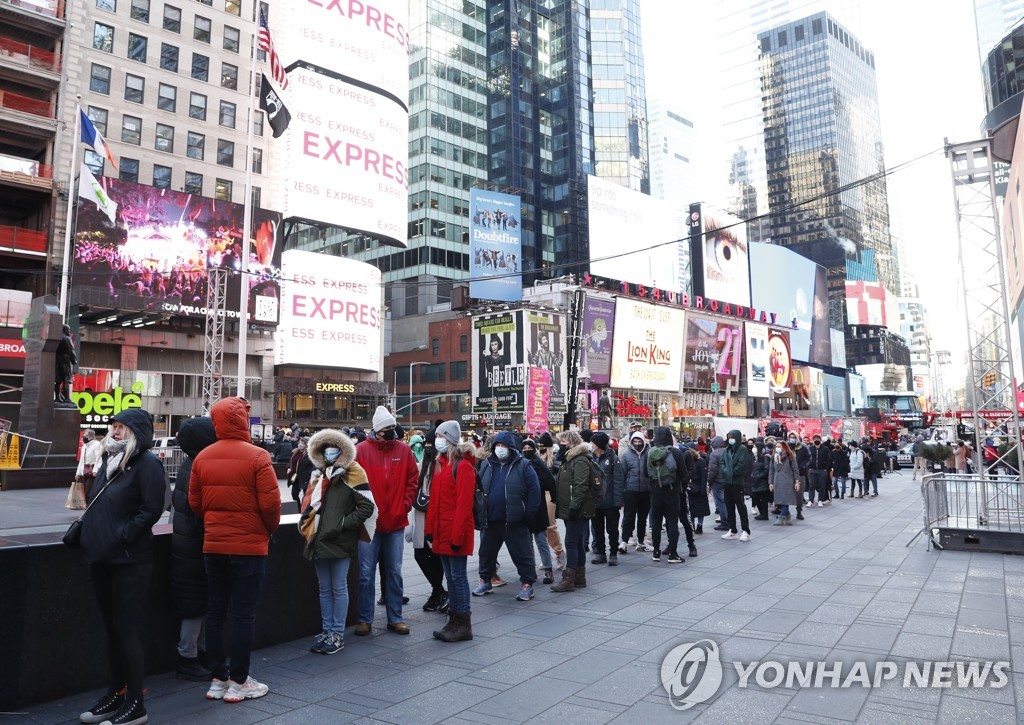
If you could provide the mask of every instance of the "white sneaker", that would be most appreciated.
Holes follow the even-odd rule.
[[[225,680],[220,680],[214,677],[206,694],[206,698],[210,700],[220,700],[224,698],[229,688],[229,682]]]
[[[750,539],[750,534],[746,532],[742,532],[739,537],[740,542],[748,542]]]
[[[823,503],[820,501],[818,501],[817,506],[819,508],[823,507]]]
[[[244,684],[239,684],[232,680],[227,692],[223,697],[225,702],[234,703],[240,702],[247,699],[254,699],[262,697],[268,693],[269,689],[267,685],[260,683],[250,676],[249,676]]]
[[[722,539],[729,540],[734,540],[738,538],[736,533],[728,532],[721,536]]]

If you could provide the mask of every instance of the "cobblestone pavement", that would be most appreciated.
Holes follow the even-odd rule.
[[[628,553],[618,567],[588,566],[588,588],[559,596],[538,583],[538,596],[528,603],[514,602],[515,582],[473,602],[473,642],[443,645],[430,637],[444,618],[419,610],[428,589],[408,550],[405,559],[410,637],[384,632],[381,609],[373,636],[361,639],[348,632],[345,651],[330,657],[308,654],[309,641],[297,641],[253,653],[253,675],[272,687],[267,698],[236,705],[205,701],[203,685],[176,681],[170,674],[150,678],[148,708],[153,723],[502,723],[513,722],[602,723],[880,723],[1007,723],[1023,721],[1016,704],[1024,702],[1024,557],[928,551],[922,538],[905,546],[921,526],[921,501],[918,487],[906,472],[882,479],[879,498],[843,501],[806,511],[806,521],[784,528],[753,520],[751,542],[722,541],[709,523],[698,541],[700,556],[681,565],[652,562],[648,554]],[[740,687],[737,672],[726,663],[723,683],[712,698],[685,711],[674,710],[660,679],[661,662],[675,646],[704,639],[717,643],[723,662],[790,661],[860,662],[1011,661],[1008,686],[997,689],[903,687],[901,677],[870,688],[760,687]],[[31,708],[27,714],[0,717],[0,725],[10,722],[71,723],[97,696],[92,692]],[[515,570],[503,557],[505,575]]]

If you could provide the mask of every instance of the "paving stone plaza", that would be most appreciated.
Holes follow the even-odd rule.
[[[252,674],[272,688],[267,697],[234,705],[204,700],[205,685],[175,680],[171,674],[149,677],[147,707],[152,723],[469,723],[545,722],[560,723],[900,723],[1007,723],[1024,721],[1017,704],[1024,701],[1024,557],[928,550],[922,537],[906,546],[921,526],[921,495],[908,472],[882,478],[879,498],[848,500],[806,511],[806,520],[786,528],[753,521],[751,542],[722,541],[709,525],[698,539],[699,557],[680,565],[652,562],[649,554],[628,553],[617,567],[587,566],[588,588],[558,595],[539,584],[535,600],[517,603],[514,584],[472,601],[474,641],[456,644],[436,642],[430,634],[444,623],[442,615],[419,610],[429,591],[408,550],[404,562],[410,636],[386,633],[381,607],[372,637],[346,636],[345,650],[331,657],[309,654],[309,640],[297,641],[253,653]],[[733,666],[725,666],[723,684],[707,701],[683,711],[673,708],[661,679],[662,661],[675,646],[709,639],[719,647],[722,662],[823,662],[829,665],[885,662],[1009,662],[1006,687],[963,688],[938,688],[904,687],[901,676],[871,688],[790,687],[742,687]],[[92,691],[0,718],[0,723],[72,723],[98,694]],[[502,571],[509,579],[514,569],[503,554]],[[272,581],[263,596],[273,596]]]

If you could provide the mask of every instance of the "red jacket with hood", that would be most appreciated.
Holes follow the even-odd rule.
[[[194,460],[189,485],[189,505],[203,523],[205,532],[203,551],[207,554],[252,555],[267,555],[269,539],[279,525],[281,501],[278,483],[269,452],[250,443],[249,404],[239,397],[222,399],[211,408],[211,415],[218,440],[201,451]]]
[[[368,438],[356,447],[356,460],[366,472],[371,492],[378,511],[376,530],[382,533],[389,533],[404,529],[408,524],[408,513],[411,509],[418,486],[418,466],[411,448],[401,440],[382,441]]]
[[[474,518],[473,511],[476,482],[475,466],[476,462],[474,443],[463,443],[453,452],[438,456],[430,486],[430,495],[425,522],[425,533],[432,536],[432,549],[437,555],[468,556],[473,555],[474,539]],[[453,456],[456,465],[455,474],[449,456]]]

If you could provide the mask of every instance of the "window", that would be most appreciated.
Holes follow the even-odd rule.
[[[460,337],[460,343],[459,341],[460,348],[460,352],[464,353],[468,352],[468,335],[462,334]]]
[[[176,110],[176,99],[177,87],[161,83],[158,90],[158,109],[168,111],[174,113]]]
[[[96,7],[99,9],[108,11],[112,12],[116,12],[116,0],[96,0]]]
[[[163,28],[169,32],[180,33],[181,27],[182,12],[179,8],[165,4],[163,15]]]
[[[175,46],[164,43],[161,46],[160,67],[165,70],[177,73],[178,69],[179,49]]]
[[[231,167],[233,166],[234,149],[234,142],[218,139],[217,160],[217,164],[220,165]]]
[[[225,101],[220,101],[219,124],[231,128],[235,127],[236,108],[235,104]]]
[[[107,95],[110,95],[111,68],[95,64],[92,64],[90,78],[90,91]]]
[[[253,186],[252,189],[251,200],[252,208],[256,209],[261,208],[261,191],[260,187]]]
[[[263,136],[264,118],[264,114],[259,111],[255,111],[253,119],[253,128],[255,136]]]
[[[209,57],[195,53],[193,53],[192,60],[192,66],[191,75],[193,79],[204,81],[208,81]]]
[[[454,381],[467,379],[468,375],[468,366],[466,361],[462,361],[458,362],[450,362],[450,380]]]
[[[232,182],[224,179],[215,179],[215,199],[222,201],[231,201],[232,191]]]
[[[431,345],[431,350],[432,356],[436,357],[439,356],[439,352],[440,342],[439,338],[434,337],[436,338],[432,338]]]
[[[90,106],[88,110],[88,115],[94,124],[94,125],[105,137],[107,134],[107,129],[109,114],[107,110],[100,108]]]
[[[211,20],[200,16],[196,16],[194,22],[194,39],[201,42],[209,44],[211,41]]]
[[[201,120],[206,120],[207,102],[207,97],[202,94],[191,92],[190,97],[189,116],[194,119]]]
[[[139,76],[135,76],[130,74],[126,74],[124,98],[128,101],[142,104],[144,102],[145,84],[145,79]]]
[[[171,188],[172,173],[172,169],[169,167],[158,165],[154,165],[153,172],[153,186],[167,189]]]
[[[94,24],[94,31],[93,48],[104,52],[113,53],[113,42],[114,30],[112,26],[106,25],[98,22]]]
[[[240,0],[225,0],[225,12],[238,16],[240,16],[241,6]]]
[[[154,148],[159,151],[173,153],[174,133],[174,127],[166,124],[156,123],[156,136]]]
[[[183,190],[186,193],[202,195],[203,177],[201,174],[185,171],[185,180]]]
[[[222,63],[221,87],[237,90],[238,72],[238,67],[234,65],[226,63]]]
[[[102,176],[104,168],[104,158],[93,151],[86,149],[84,156],[84,163],[95,176]]]
[[[187,138],[187,156],[194,159],[203,160],[205,155],[205,135],[189,131]]]
[[[150,16],[150,0],[132,0],[131,5],[130,17],[134,20],[137,20],[144,23],[148,23]]]
[[[119,178],[124,181],[138,183],[139,167],[139,161],[137,160],[124,157],[120,157]]]
[[[144,36],[138,35],[133,33],[129,33],[128,50],[128,59],[139,62],[146,63],[147,57],[148,39]]]
[[[262,174],[262,159],[263,153],[262,149],[256,148],[253,149],[252,166],[253,173]]]
[[[236,28],[225,26],[223,36],[223,47],[226,51],[237,53],[239,52],[240,38],[240,31]]]
[[[121,142],[137,145],[141,145],[141,128],[142,122],[140,118],[126,115],[124,115],[122,121]]]

